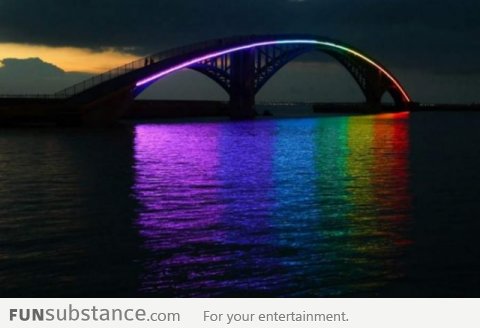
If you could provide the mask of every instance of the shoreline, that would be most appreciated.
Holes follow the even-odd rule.
[[[385,113],[412,112],[480,112],[480,104],[424,104],[412,103],[408,108],[385,105],[373,107],[363,103],[295,103],[259,103],[256,107],[258,118],[265,117],[303,117],[318,114],[363,114],[368,115]],[[83,126],[81,116],[82,112],[80,108],[58,99],[0,98],[0,126]],[[229,104],[224,101],[157,100],[136,100],[128,108],[126,112],[120,119],[124,121],[139,120],[163,120],[214,118],[228,118]],[[298,112],[289,112],[288,109],[294,107],[304,107],[306,111]]]

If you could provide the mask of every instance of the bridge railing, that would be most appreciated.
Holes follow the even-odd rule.
[[[13,99],[11,98],[18,99],[63,99],[64,97],[60,95],[54,94],[0,94],[0,99]]]
[[[221,43],[220,39],[184,46],[160,52],[156,54],[140,58],[127,64],[121,66],[95,76],[57,92],[52,96],[56,98],[68,98],[74,96],[102,83],[142,68],[159,62],[165,59],[186,54],[193,51],[200,51]]]

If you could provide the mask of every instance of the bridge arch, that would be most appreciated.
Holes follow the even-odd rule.
[[[135,92],[136,99],[148,99],[152,100],[157,99],[160,101],[175,101],[179,100],[194,101],[204,101],[229,102],[229,93],[219,83],[207,75],[192,69],[185,69],[178,72],[157,80],[148,87],[143,89],[143,92]]]
[[[406,107],[411,101],[410,97],[397,79],[380,63],[351,46],[335,40],[309,35],[275,35],[273,36],[243,36],[212,40],[155,54],[141,59],[105,73],[59,92],[58,94],[63,94],[74,102],[86,104],[113,104],[117,105],[127,99],[132,99],[159,79],[182,69],[188,68],[201,72],[215,81],[229,94],[232,113],[236,116],[249,116],[253,114],[255,95],[268,81],[272,76],[288,63],[300,55],[313,51],[321,51],[331,56],[345,67],[360,87],[365,96],[367,104],[379,105],[385,92],[389,93],[398,107]]]

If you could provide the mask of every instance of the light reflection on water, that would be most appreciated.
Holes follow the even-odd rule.
[[[208,295],[325,296],[366,294],[381,290],[392,280],[402,276],[402,267],[398,260],[409,246],[410,203],[408,181],[408,117],[352,116],[320,119],[272,120],[249,122],[157,125],[153,124],[138,125],[135,129],[135,194],[142,207],[137,222],[148,256],[142,278],[142,293],[190,296]]]
[[[323,116],[311,118],[199,123],[137,123],[114,129],[4,129],[0,131],[0,296],[105,296],[385,296],[460,297],[480,295],[480,248],[477,243],[480,223],[480,155],[478,151],[480,116],[476,113],[413,113],[409,115],[346,116]]]

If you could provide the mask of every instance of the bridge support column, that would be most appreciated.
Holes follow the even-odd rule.
[[[386,89],[385,86],[385,82],[382,75],[380,71],[375,69],[369,69],[367,68],[365,93],[367,105],[374,110],[380,110],[382,105],[382,97]]]
[[[252,118],[257,115],[254,108],[255,104],[255,62],[254,49],[251,50],[243,51],[232,53],[230,58],[231,62],[231,81],[229,110],[231,118]]]

